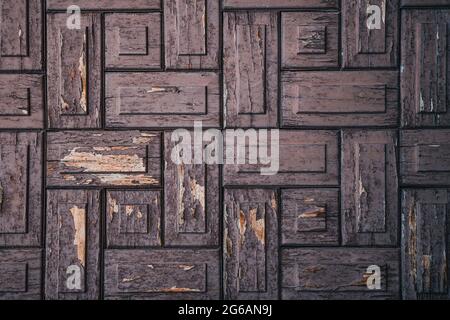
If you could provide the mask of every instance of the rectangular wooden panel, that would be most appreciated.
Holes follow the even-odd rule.
[[[169,69],[217,69],[219,66],[219,59],[220,55],[219,46],[219,0],[199,0],[195,1],[185,0],[165,0],[164,5],[165,45],[165,55],[166,67]]]
[[[400,169],[401,179],[401,183],[405,185],[450,185],[450,130],[405,130],[401,132],[400,151],[400,161],[401,165]]]
[[[41,243],[41,226],[42,208],[41,204],[42,184],[42,134],[30,132],[10,133],[4,132],[0,134],[0,247],[5,246],[39,246]]]
[[[224,55],[223,59],[224,67],[224,95],[225,123],[226,127],[275,127],[277,123],[277,96],[278,88],[277,61],[278,57],[277,20],[277,14],[273,12],[242,12],[237,13],[224,13],[224,22],[223,38],[224,46]]]
[[[62,132],[53,132],[48,134],[47,155],[47,185],[52,186],[151,186],[160,184],[161,168],[161,135],[157,132],[133,131],[124,132],[102,131],[85,131],[81,132],[66,131]]]
[[[450,0],[402,0],[402,5],[403,7],[414,6],[446,6],[450,5]]]
[[[0,128],[5,129],[32,129],[44,127],[44,93],[43,76],[37,75],[12,75],[2,74],[0,77]]]
[[[388,131],[344,130],[342,140],[343,164],[341,185],[342,189],[342,219],[341,223],[343,245],[349,245],[374,246],[378,245],[389,246],[396,246],[398,242],[398,216],[399,212],[398,203],[397,156],[397,133],[392,130]]]
[[[382,300],[399,298],[400,259],[398,249],[352,248],[336,248],[302,249],[283,249],[281,253],[282,273],[282,299],[291,300],[303,299],[312,300],[320,299],[327,300],[337,299],[341,300],[366,299],[371,300],[378,299]],[[379,276],[380,284],[379,288],[369,288],[367,284],[373,284],[372,277]],[[379,273],[372,271],[373,266],[378,267]]]
[[[47,195],[47,236],[46,275],[45,297],[50,300],[81,299],[99,299],[100,285],[100,192],[95,190],[48,190]]]
[[[402,194],[402,250],[403,298],[408,299],[450,299],[450,291],[448,283],[448,275],[450,270],[447,258],[449,251],[450,240],[449,236],[450,200],[450,190],[444,189],[405,189]]]
[[[172,132],[165,132],[165,190],[165,241],[166,245],[218,245],[219,241],[219,191],[220,185],[219,172],[219,168],[217,164],[197,164],[193,162],[189,163],[175,163],[172,156],[180,147],[180,140],[174,141]],[[183,146],[195,148],[194,143],[194,139],[191,142],[181,141]],[[192,139],[195,133],[190,132]],[[204,144],[202,151],[206,146]]]
[[[371,0],[343,0],[342,4],[343,20],[343,66],[349,68],[381,68],[396,67],[398,63],[398,48],[399,50],[398,31],[399,1]]]
[[[406,10],[403,15],[402,24],[402,60],[401,87],[402,117],[402,127],[441,127],[450,125],[450,94],[450,67],[450,34],[449,30],[450,16],[450,10]]]
[[[194,127],[194,121],[202,121],[203,126],[218,127],[220,115],[219,110],[219,79],[217,74],[212,72],[196,73],[181,73],[173,72],[165,73],[154,72],[150,73],[110,73],[106,75],[106,127]]]
[[[339,205],[339,189],[283,189],[281,193],[282,212],[281,213],[281,224],[282,244],[307,245],[339,245],[339,219],[338,215]]]
[[[71,5],[75,4],[83,10],[109,10],[124,9],[128,10],[133,9],[161,9],[161,0],[98,0],[94,1],[90,0],[77,0],[74,4],[74,0],[47,0],[47,8],[53,10],[65,10]]]
[[[282,68],[308,68],[339,67],[338,45],[339,16],[337,12],[329,12],[325,13],[319,12],[315,13],[309,12],[283,12],[281,16],[282,34]]]
[[[150,68],[161,69],[161,13],[136,13],[132,14],[124,13],[105,14],[105,34],[106,68]]]
[[[339,1],[337,0],[278,0],[224,0],[224,7],[227,8],[303,8],[339,8]]]
[[[259,138],[252,139],[256,136],[256,131],[248,131],[240,135],[238,131],[230,133],[225,132],[225,151],[234,150],[234,161],[229,162],[228,158],[225,159],[224,172],[224,181],[225,185],[249,184],[254,185],[311,185],[338,186],[338,168],[337,131],[302,131],[280,130],[278,140],[273,132],[267,134],[267,138],[263,139],[260,132]],[[239,151],[236,147],[245,145],[245,164],[238,163]],[[261,160],[261,154],[271,154],[270,164],[264,164]],[[250,164],[251,156],[253,152],[258,152],[259,156],[255,155],[259,161],[255,164]],[[268,171],[270,167],[273,171],[273,175],[262,174],[264,169]],[[277,160],[274,153],[278,150],[279,156]],[[245,138],[252,138],[250,143]]]
[[[64,12],[60,14],[48,14],[47,19],[48,26],[47,43],[47,59],[51,62],[47,66],[48,77],[47,82],[48,108],[49,126],[53,128],[100,128],[101,120],[100,108],[101,102],[100,96],[101,84],[101,18],[99,14],[83,13],[80,18],[81,29],[68,29],[66,24],[67,16]]]
[[[282,77],[281,109],[282,115],[282,123],[283,127],[308,126],[351,126],[355,127],[364,126],[396,126],[398,117],[398,73],[393,71],[348,71],[346,72],[283,72]]]
[[[105,254],[105,299],[134,299],[195,300],[218,299],[220,293],[219,250],[194,250],[165,249],[161,250],[107,250]]]
[[[118,191],[108,190],[106,196],[106,210],[107,247],[123,247],[128,248],[150,246],[161,246],[161,241],[160,231],[161,229],[161,198],[160,191],[134,190]]]
[[[27,249],[15,249],[13,250],[0,250],[0,300],[39,300],[41,297],[41,258],[42,254],[41,250]]]
[[[235,300],[240,299],[252,300],[271,299],[277,299],[278,291],[278,276],[277,272],[278,262],[278,204],[277,195],[274,190],[254,189],[226,189],[224,199],[224,269],[225,273],[224,282],[225,299]]]
[[[42,0],[19,0],[15,1],[7,0],[0,0],[0,70],[12,70],[16,71],[33,70],[40,70],[42,67],[42,32],[43,28],[42,23]]]

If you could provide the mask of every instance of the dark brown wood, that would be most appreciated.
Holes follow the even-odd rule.
[[[134,131],[128,132],[89,131],[83,132],[63,131],[48,134],[47,155],[47,185],[52,186],[154,186],[160,184],[161,158],[160,150],[161,134],[157,132]]]
[[[414,6],[441,6],[450,5],[450,0],[402,0],[402,5],[403,7]]]
[[[47,194],[47,242],[45,295],[46,299],[77,299],[99,299],[100,285],[100,193],[96,191],[74,190],[49,190]]]
[[[168,249],[164,250],[106,250],[105,255],[105,299],[132,299],[195,300],[218,299],[220,294],[219,250],[191,250]]]
[[[261,175],[261,168],[270,168],[270,165],[266,165],[260,162],[257,164],[251,164],[247,154],[245,158],[245,164],[238,164],[237,159],[230,165],[227,160],[224,169],[224,185],[231,185],[246,184],[255,185],[299,185],[308,186],[313,185],[334,186],[338,186],[338,152],[337,148],[338,140],[336,131],[301,131],[281,130],[279,133],[278,145],[271,146],[272,134],[267,133],[267,140],[259,140],[261,144],[260,149],[266,142],[268,143],[267,152],[270,153],[278,146],[279,152],[279,167],[277,173],[273,175]],[[237,158],[236,144],[243,139],[229,139],[230,143],[234,141],[234,154]],[[246,131],[247,137],[255,137],[256,132]],[[248,150],[249,143],[245,142],[246,150]],[[229,148],[225,141],[225,149]]]
[[[88,0],[78,0],[75,2],[72,0],[47,0],[47,9],[66,10],[70,6],[74,4],[78,6],[83,10],[87,10],[91,9],[100,10],[125,9],[157,9],[161,8],[161,0],[94,0],[96,1]]]
[[[392,130],[386,131],[344,130],[342,140],[343,145],[342,152],[343,163],[341,184],[342,196],[341,202],[342,218],[341,222],[342,230],[343,245],[380,246],[396,246],[398,242],[398,222],[399,210],[398,206],[397,137],[396,132]]]
[[[219,98],[219,79],[217,74],[212,72],[190,73],[178,73],[173,72],[167,73],[151,72],[153,73],[110,73],[106,75],[106,127],[194,127],[194,121],[202,121],[202,126],[219,127]]]
[[[403,299],[450,299],[450,290],[448,284],[449,265],[447,259],[449,253],[448,248],[450,244],[449,234],[450,230],[450,190],[444,189],[408,189],[403,191],[402,198],[402,247]]]
[[[450,130],[405,130],[401,132],[400,147],[400,169],[401,183],[405,185],[450,185]]]
[[[177,164],[172,161],[172,154],[176,151],[175,147],[178,142],[172,142],[172,132],[165,133],[165,173],[164,177],[165,187],[165,241],[166,245],[219,245],[219,169],[218,165],[195,164]],[[194,148],[193,140],[191,146]]]
[[[336,248],[302,249],[283,249],[281,253],[282,273],[282,299],[290,300],[303,299],[313,300],[320,299],[330,300],[331,299],[348,300],[359,299],[376,300],[399,299],[400,268],[399,253],[398,249],[352,248]],[[369,289],[367,283],[373,272],[368,272],[368,268],[373,265],[380,267],[380,278],[381,284],[380,289]]]
[[[109,190],[106,195],[107,199],[106,212],[107,247],[120,247],[129,248],[149,246],[161,246],[161,198],[160,191],[135,190],[117,191]]]
[[[7,0],[0,0],[0,70],[18,70],[22,71],[29,70],[38,70],[42,69],[42,33],[43,29],[42,8],[42,0],[19,0],[15,1]]]
[[[227,8],[292,8],[290,7],[299,8],[339,8],[339,0],[224,0],[224,7]]]
[[[49,127],[54,128],[98,128],[101,124],[100,108],[101,104],[100,96],[101,84],[101,18],[100,14],[86,13],[81,14],[81,26],[80,30],[67,28],[67,14],[48,14],[47,19],[47,27],[49,31],[47,35],[47,60],[52,62],[47,65],[48,80],[47,89]]]
[[[41,250],[33,249],[15,249],[13,250],[0,250],[0,300],[38,300],[41,296],[41,260],[42,254]]]
[[[281,66],[284,68],[308,68],[335,67],[339,66],[338,36],[339,32],[339,16],[337,12],[328,12],[324,13],[320,12],[283,12],[281,17],[282,33],[281,43],[282,43],[282,58]]]
[[[283,127],[324,126],[329,127],[350,126],[354,127],[367,126],[396,126],[398,121],[398,73],[387,71],[362,71],[330,72],[283,72],[281,81],[282,85],[281,101],[282,123]]]
[[[233,300],[238,299],[252,300],[277,299],[278,291],[278,275],[277,271],[278,265],[278,201],[276,192],[272,190],[252,189],[225,190],[224,203],[224,237],[223,241],[224,249],[224,298]]]
[[[343,37],[343,65],[348,68],[363,67],[367,68],[371,67],[380,68],[397,67],[398,61],[398,51],[399,47],[398,34],[399,1],[371,0],[342,0]],[[380,26],[373,29],[369,29],[368,25],[379,18]],[[372,11],[371,6],[377,6],[379,11]]]
[[[450,67],[450,45],[450,33],[447,28],[450,21],[450,10],[406,10],[402,17],[402,41],[401,101],[402,105],[402,127],[441,127],[450,125],[450,96],[447,92],[450,92]]]
[[[41,243],[41,230],[42,208],[41,204],[42,190],[42,134],[38,133],[6,133],[0,133],[0,247],[5,246],[39,246]]]
[[[21,128],[32,129],[44,128],[44,92],[43,77],[39,75],[12,75],[2,74],[0,77],[0,128],[5,129],[17,129]]]
[[[165,40],[166,58],[166,67],[169,69],[217,69],[219,65],[219,59],[220,55],[219,46],[219,0],[198,0],[194,1],[186,0],[164,0],[164,9]]]
[[[310,189],[286,189],[282,190],[281,195],[282,210],[281,215],[281,228],[282,244],[326,246],[339,245],[339,189]]]
[[[225,127],[275,127],[277,123],[277,85],[278,79],[277,70],[278,48],[277,30],[278,18],[275,12],[242,12],[237,13],[224,13],[223,47],[224,89]]]
[[[153,68],[157,69],[161,68],[161,15],[158,13],[138,13],[132,14],[115,13],[105,15],[105,32],[106,68]]]

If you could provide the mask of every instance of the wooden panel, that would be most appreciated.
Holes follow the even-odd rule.
[[[352,71],[350,72],[283,72],[282,77],[282,84],[281,105],[283,126],[287,127],[302,126],[351,126],[355,127],[362,126],[396,126],[398,115],[398,72],[380,71]]]
[[[47,39],[48,43],[47,58],[50,62],[47,67],[48,77],[47,82],[48,107],[49,127],[54,128],[95,128],[100,127],[101,117],[100,113],[101,67],[101,19],[99,14],[81,14],[81,30],[69,30],[66,25],[67,14],[48,14],[48,34]]]
[[[306,12],[282,12],[282,68],[307,68],[330,67],[339,67],[339,62],[338,51],[339,17],[337,12],[318,13]]]
[[[219,64],[219,0],[199,0],[195,1],[185,0],[165,0],[164,5],[166,67],[170,69],[217,69]]]
[[[320,249],[283,249],[281,254],[282,272],[282,299],[290,300],[305,299],[321,299],[326,300],[335,299],[342,300],[365,299],[382,299],[399,299],[399,249],[351,248],[322,248]],[[378,266],[380,271],[380,288],[369,289],[367,285],[374,273],[368,268],[371,266]]]
[[[339,8],[339,0],[325,0],[327,1],[319,0],[224,0],[224,7],[227,8],[292,8]]]
[[[343,8],[343,61],[344,67],[352,68],[356,67],[379,68],[396,67],[398,63],[398,27],[399,5],[399,1],[371,0],[343,0],[342,4]]]
[[[0,70],[40,70],[42,66],[42,0],[19,0],[15,1],[7,0],[0,0]]]
[[[397,169],[397,139],[395,131],[358,131],[344,130],[343,135],[343,168],[341,185],[342,189],[342,239],[344,245],[385,245],[396,246],[398,242],[398,192]]]
[[[96,10],[124,9],[159,9],[161,6],[161,0],[98,0],[94,1],[90,0],[77,0],[75,4],[83,10],[95,9]],[[57,10],[66,10],[69,6],[74,4],[74,0],[47,0],[47,8]]]
[[[219,252],[215,250],[184,250],[175,249],[171,250],[134,250],[130,251],[122,250],[107,250],[105,256],[105,299],[135,299],[192,300],[218,299],[220,290],[219,259]]]
[[[41,221],[42,211],[41,207],[42,165],[42,135],[39,133],[5,133],[0,133],[0,246],[39,246],[41,243]]]
[[[45,297],[50,300],[81,299],[98,299],[100,286],[100,191],[70,190],[48,190],[47,195],[47,234],[46,275]]]
[[[277,299],[278,289],[278,276],[277,272],[278,260],[278,203],[276,192],[272,190],[252,189],[225,190],[224,203],[224,270],[226,275],[224,279],[224,285],[225,299],[244,299],[248,300]]]
[[[160,184],[161,157],[160,151],[161,135],[156,132],[133,131],[125,132],[91,131],[78,132],[64,131],[66,132],[48,133],[47,158],[47,185],[52,186],[148,186]]]
[[[242,13],[225,13],[223,34],[224,48],[224,90],[225,126],[230,127],[274,127],[277,123],[277,84],[278,80],[277,69],[278,52],[277,25],[277,13],[255,12],[244,12]]]
[[[441,6],[450,5],[450,0],[402,0],[402,6],[406,7],[409,6]]]
[[[447,260],[449,244],[450,190],[442,189],[408,189],[403,191],[402,198],[402,244],[403,298],[408,299],[450,299],[450,290],[448,284],[449,265]]]
[[[107,191],[106,219],[107,237],[107,247],[123,247],[128,248],[148,246],[161,246],[160,230],[161,222],[161,198],[160,191],[133,190],[119,191],[112,191]]]
[[[105,15],[105,36],[106,68],[161,68],[161,15],[157,13],[128,14],[115,13]]]
[[[450,48],[448,44],[450,40],[449,24],[450,20],[450,10],[429,10],[425,11],[415,10],[408,10],[404,12],[402,23],[402,45],[402,69],[401,78],[402,126],[407,127],[437,127],[450,125],[450,108],[446,108],[450,103],[450,84],[448,80],[450,76]]]
[[[448,185],[450,181],[450,130],[405,130],[401,132],[400,157],[401,167],[400,171],[402,184],[411,185]]]
[[[0,127],[3,129],[17,129],[22,128],[26,129],[43,128],[44,124],[44,114],[43,110],[44,106],[43,96],[44,92],[43,77],[39,75],[10,75],[2,74],[0,77]]]
[[[168,245],[218,245],[219,241],[219,165],[193,164],[182,163],[180,164],[174,163],[172,159],[172,154],[177,151],[180,146],[179,141],[173,141],[172,133],[169,132],[165,134],[165,205],[165,243]],[[193,140],[188,146],[195,148]],[[186,141],[182,141],[181,143],[187,146]],[[204,150],[207,144],[201,149]]]
[[[15,249],[13,250],[0,250],[0,300],[38,300],[41,296],[41,250],[22,249],[22,250]]]
[[[339,189],[284,189],[281,194],[282,210],[281,217],[282,244],[308,245],[339,245],[339,220],[338,216],[339,200]]]
[[[107,127],[194,127],[194,121],[202,121],[203,126],[219,127],[219,79],[217,73],[164,73],[154,72],[152,73],[109,73],[106,77],[106,121]]]
[[[224,168],[224,185],[250,184],[271,185],[313,185],[338,186],[338,166],[337,131],[299,131],[281,130],[277,141],[273,132],[267,135],[266,139],[261,138],[261,133],[258,140],[252,138],[252,145],[244,138],[255,136],[257,131],[247,131],[245,135],[240,135],[235,139],[235,135],[226,133],[226,151],[234,150],[234,161],[226,160]],[[256,164],[250,164],[251,150],[259,150],[259,161],[264,151],[263,147],[266,142],[268,144],[266,154],[272,156],[269,165],[264,164],[260,161]],[[239,153],[236,144],[246,146],[245,164],[238,164],[237,159]],[[276,171],[278,161],[278,169],[274,175],[261,174],[263,169]],[[279,155],[279,161],[274,155],[277,150]],[[260,145],[257,149],[255,143],[259,141]],[[235,143],[229,147],[231,142]]]

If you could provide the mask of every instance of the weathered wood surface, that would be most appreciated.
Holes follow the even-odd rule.
[[[262,299],[450,299],[449,283],[450,133],[449,88],[450,0],[163,0],[0,0],[0,300],[7,299]],[[80,28],[76,28],[76,11],[66,12],[72,4],[81,7]],[[198,146],[194,127],[201,122],[204,135]],[[174,154],[186,159],[192,152],[193,162],[175,163]],[[225,153],[213,148],[216,138],[225,145]]]

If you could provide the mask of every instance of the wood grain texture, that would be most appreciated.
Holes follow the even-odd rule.
[[[7,246],[41,246],[42,194],[42,163],[43,159],[42,152],[42,134],[30,132],[10,133],[2,132],[0,135],[0,247]]]
[[[339,8],[339,0],[224,0],[224,7],[227,8]]]
[[[41,260],[42,254],[41,250],[35,249],[16,249],[14,250],[0,250],[0,300],[37,300],[41,298]]]
[[[82,13],[80,22],[81,28],[72,30],[67,28],[66,23],[67,15],[62,14],[51,14],[47,16],[47,27],[49,31],[47,35],[47,60],[52,62],[47,65],[47,83],[48,114],[49,126],[53,128],[99,128],[101,124],[101,99],[100,95],[101,85],[101,15],[92,13]]]
[[[398,121],[398,73],[387,71],[358,71],[336,72],[323,71],[325,72],[283,72],[281,80],[282,93],[281,98],[282,127],[302,127],[307,126],[318,127],[335,127],[350,126],[354,127],[371,126],[396,126]]]
[[[402,29],[406,31],[402,33],[402,57],[401,88],[402,125],[405,128],[450,126],[450,109],[448,109],[450,102],[449,94],[450,90],[450,67],[450,48],[449,44],[450,40],[449,24],[450,20],[450,10],[407,10],[402,17]]]
[[[94,1],[90,0],[78,0],[75,5],[79,6],[82,10],[89,10],[93,9],[97,10],[126,9],[161,9],[161,0],[98,0]],[[74,4],[74,0],[47,0],[47,8],[57,10],[66,10],[69,6]]]
[[[343,65],[347,68],[363,67],[368,68],[380,68],[397,67],[398,61],[398,52],[399,48],[398,33],[399,1],[371,0],[342,0],[343,37]],[[371,19],[379,19],[380,26],[371,29],[367,26],[376,20]],[[377,6],[380,11],[373,11],[373,6]]]
[[[396,132],[392,130],[380,131],[344,130],[342,140],[342,156],[343,162],[341,186],[342,194],[341,204],[342,218],[341,224],[343,244],[353,246],[398,246],[398,232],[399,210],[398,206],[397,137]]]
[[[412,7],[419,6],[441,6],[450,5],[450,1],[448,0],[402,0],[402,6],[405,7],[414,6]]]
[[[219,255],[218,250],[193,250],[168,249],[164,250],[106,250],[105,255],[105,299],[113,299],[142,300],[146,299],[163,300],[203,300],[218,299],[220,294]]]
[[[165,41],[166,55],[166,68],[171,69],[217,69],[219,65],[220,50],[219,45],[219,0],[198,0],[194,1],[186,0],[165,0],[164,6]]]
[[[84,131],[85,132],[63,131],[48,134],[47,157],[47,185],[52,186],[154,186],[160,184],[161,158],[161,134],[157,132],[134,131],[128,132]]]
[[[277,299],[278,289],[277,283],[278,279],[277,269],[278,265],[278,239],[277,235],[278,229],[278,217],[279,213],[277,193],[273,190],[251,189],[231,189],[225,191],[224,202],[224,253],[223,257],[224,265],[224,289],[225,299],[232,300],[240,299],[251,300]]]
[[[202,245],[210,246],[219,244],[219,169],[218,165],[174,163],[172,159],[172,154],[178,150],[177,148],[178,141],[173,143],[171,132],[165,132],[165,174],[164,178],[165,186],[165,243],[168,245],[177,245],[181,246],[190,245]],[[194,140],[190,146],[194,147]]]
[[[402,194],[402,245],[403,297],[407,299],[450,299],[450,290],[448,284],[449,265],[447,260],[449,243],[450,189],[405,189]]]
[[[277,123],[277,105],[278,79],[277,68],[278,50],[277,27],[278,19],[275,12],[241,12],[237,13],[224,13],[223,47],[224,97],[225,127],[275,127]]]
[[[45,298],[51,300],[92,300],[99,299],[100,285],[100,191],[72,190],[48,190],[47,195],[47,243],[45,283]]]
[[[357,300],[361,299],[374,300],[390,300],[399,298],[400,264],[398,249],[352,248],[295,248],[291,249],[283,249],[281,253],[282,273],[282,299],[291,300],[301,299],[314,300]],[[367,271],[368,266],[376,265],[380,267],[381,289],[371,289],[367,288],[367,281],[373,273]]]
[[[19,0],[15,1],[7,0],[0,0],[0,70],[17,71],[42,70],[42,52],[43,48],[42,41],[43,22],[42,11],[42,0]]]
[[[194,121],[202,121],[202,125],[206,127],[219,127],[220,111],[219,79],[217,74],[212,72],[190,73],[166,72],[153,72],[151,73],[107,73],[106,78],[106,126],[114,128],[119,127],[172,127],[176,128],[183,127],[194,127]]]

